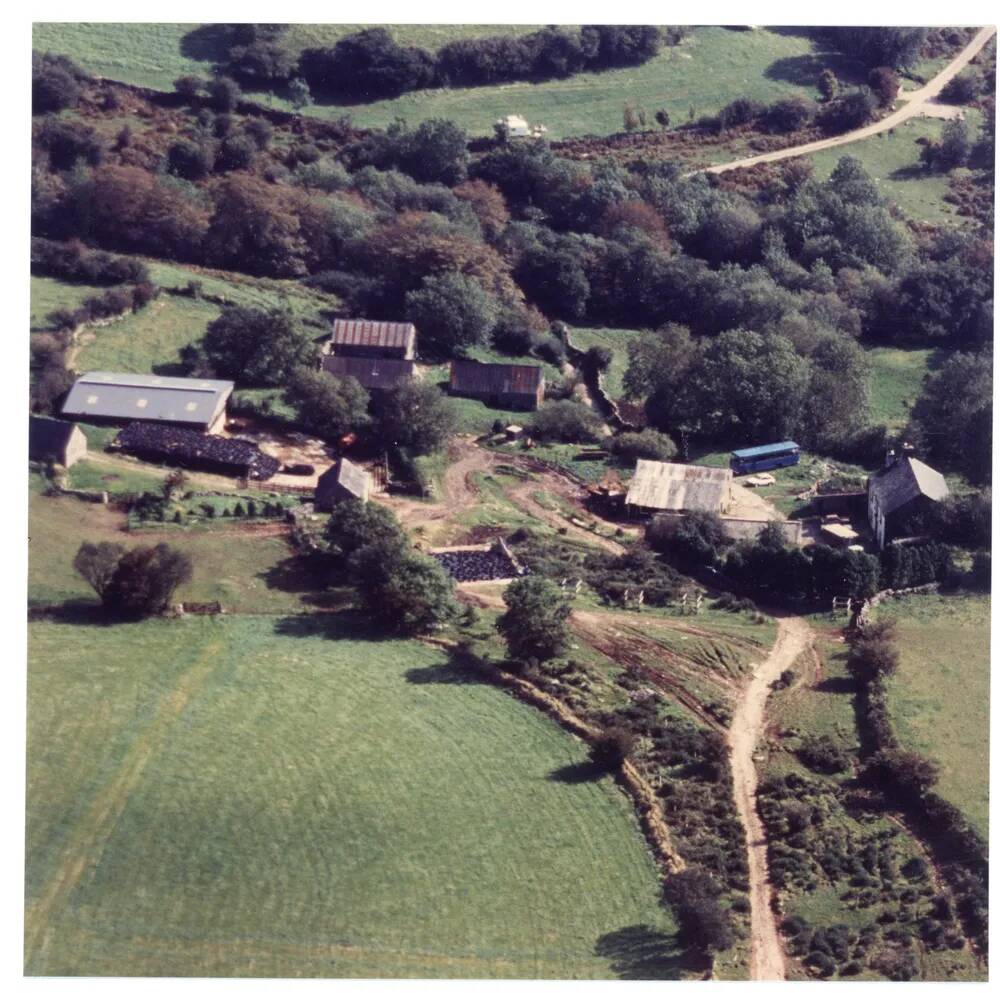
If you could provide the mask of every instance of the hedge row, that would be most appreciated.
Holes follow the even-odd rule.
[[[148,283],[149,273],[145,264],[136,259],[88,249],[79,241],[60,242],[38,237],[31,237],[31,273],[38,275],[51,276],[68,282],[80,282],[98,285],[115,285],[123,283]]]

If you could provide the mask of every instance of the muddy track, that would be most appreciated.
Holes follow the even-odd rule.
[[[768,878],[767,840],[764,826],[757,809],[758,780],[754,757],[765,731],[765,710],[772,684],[812,643],[813,634],[807,623],[798,617],[783,617],[778,620],[779,628],[777,640],[769,655],[753,674],[740,697],[727,737],[729,747],[736,805],[745,830],[748,851],[751,912],[751,949],[750,978],[754,980],[784,980],[785,962],[774,910],[774,893]]]

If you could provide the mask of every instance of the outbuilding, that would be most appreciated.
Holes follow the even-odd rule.
[[[314,502],[316,510],[331,511],[335,505],[347,500],[357,500],[363,503],[367,501],[370,495],[372,480],[369,473],[348,459],[342,457],[317,479]]]
[[[133,422],[153,422],[211,433],[219,433],[225,426],[226,405],[234,387],[233,381],[223,381],[96,371],[82,374],[71,389],[63,405],[62,413],[65,417],[102,424],[129,424]]]
[[[542,367],[535,365],[524,365],[501,363],[485,363],[472,360],[454,360],[451,364],[449,388],[452,395],[477,399],[489,405],[518,410],[535,410],[543,403],[545,390],[545,377]]]
[[[29,417],[29,460],[35,462],[57,464],[69,468],[87,454],[87,439],[79,425],[65,421],[33,415]]]
[[[657,512],[683,513],[693,511],[702,511],[723,514],[729,510],[733,501],[732,490],[733,472],[729,469],[639,459],[625,499],[625,505],[644,513]]]
[[[908,536],[921,529],[920,519],[937,503],[945,499],[950,493],[943,475],[914,457],[890,452],[882,469],[867,479],[868,520],[880,549],[896,538]]]
[[[415,356],[416,327],[411,323],[375,321],[356,319],[338,319],[334,321],[327,349],[329,354],[344,357],[413,360]]]
[[[330,375],[338,378],[353,377],[369,392],[382,392],[393,389],[413,380],[416,374],[416,365],[413,360],[333,355],[327,355],[322,358],[321,368]]]

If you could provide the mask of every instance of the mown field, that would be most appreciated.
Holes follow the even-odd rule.
[[[986,837],[988,833],[989,789],[990,598],[986,596],[934,596],[912,597],[880,606],[877,615],[896,619],[902,655],[898,671],[890,682],[889,703],[893,725],[905,747],[916,749],[940,765],[939,793],[964,811]]]
[[[672,922],[658,906],[657,876],[624,796],[607,780],[574,782],[559,772],[582,761],[584,748],[548,720],[493,688],[460,678],[437,650],[415,642],[361,640],[349,627],[317,619],[227,618],[80,628],[54,623],[32,624],[29,674],[26,967],[27,974],[118,975],[614,978],[646,962],[649,930],[662,935],[656,967],[662,978],[677,978]]]
[[[885,423],[892,428],[902,427],[908,419],[910,410],[922,391],[924,378],[931,372],[943,352],[935,349],[908,349],[879,347],[867,349],[872,368],[872,417],[876,423]]]
[[[945,122],[939,119],[914,118],[889,131],[846,146],[822,151],[811,155],[817,178],[826,179],[845,154],[857,158],[879,186],[882,194],[889,200],[897,204],[906,215],[917,221],[933,224],[958,224],[963,220],[944,198],[949,189],[949,175],[925,171],[920,161],[920,139],[939,140]],[[971,134],[975,135],[978,127],[973,112],[967,111]]]
[[[851,59],[837,52],[819,50],[804,29],[734,30],[717,27],[699,27],[679,47],[667,48],[645,65],[539,83],[512,83],[499,86],[416,91],[395,99],[355,105],[313,104],[304,113],[333,118],[348,112],[360,127],[384,127],[400,115],[412,123],[439,116],[453,121],[475,135],[491,134],[495,119],[514,112],[547,126],[551,139],[584,134],[603,135],[623,130],[623,108],[627,102],[646,110],[651,122],[654,111],[665,107],[676,125],[694,115],[713,114],[733,99],[744,96],[767,102],[796,91],[814,97],[818,71],[830,65],[841,79],[853,79],[858,71]],[[191,73],[205,75],[221,50],[217,32],[171,24],[53,24],[35,24],[33,47],[69,54],[94,73],[131,83],[168,90],[178,76]],[[455,38],[534,30],[524,26],[391,26],[397,41],[434,48]],[[290,30],[283,43],[295,50],[314,44],[329,44],[358,27],[299,25]],[[289,107],[283,99],[261,97],[276,107]]]

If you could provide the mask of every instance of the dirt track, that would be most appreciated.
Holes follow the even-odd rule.
[[[799,617],[785,617],[778,620],[779,628],[777,640],[766,660],[758,667],[738,702],[727,737],[730,748],[735,800],[746,833],[749,864],[751,915],[751,949],[750,978],[754,980],[784,980],[785,964],[772,903],[773,893],[768,878],[766,833],[756,807],[757,775],[754,757],[765,728],[765,708],[772,684],[812,642],[813,635],[807,623]]]
[[[928,113],[932,116],[940,116],[933,102],[940,94],[945,85],[966,66],[985,45],[996,31],[995,26],[988,26],[979,30],[973,39],[946,68],[929,82],[917,90],[900,93],[899,99],[905,101],[902,107],[877,122],[845,134],[717,165],[706,167],[694,172],[720,173],[764,163],[778,161],[852,143],[889,130],[916,116]]]

